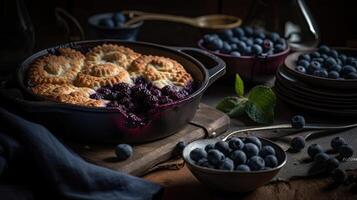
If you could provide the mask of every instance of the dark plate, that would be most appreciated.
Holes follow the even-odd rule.
[[[285,60],[283,66],[292,74],[297,78],[304,82],[308,83],[312,85],[324,88],[330,88],[346,90],[357,89],[357,79],[356,79],[350,80],[352,79],[339,80],[326,78],[318,77],[303,73],[299,72],[294,69],[296,66],[295,62],[296,63],[298,56],[304,53],[308,53],[312,51],[307,51],[305,52],[298,52],[290,54]],[[353,48],[332,48],[337,50],[339,50],[338,51],[350,56],[357,56],[357,50]]]

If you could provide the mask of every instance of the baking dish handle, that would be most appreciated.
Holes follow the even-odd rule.
[[[194,58],[204,65],[203,66],[207,69],[209,77],[209,86],[219,78],[225,74],[226,66],[225,62],[220,58],[206,51],[200,49],[188,47],[174,47],[175,49],[188,55]]]

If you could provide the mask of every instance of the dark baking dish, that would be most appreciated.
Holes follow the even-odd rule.
[[[225,63],[218,57],[201,50],[193,48],[168,47],[154,44],[138,42],[131,42],[116,40],[95,40],[91,41],[84,41],[66,44],[46,49],[36,53],[25,60],[21,65],[18,71],[17,77],[20,88],[24,91],[26,98],[32,100],[19,100],[15,103],[20,106],[22,110],[34,120],[44,125],[59,136],[79,142],[110,143],[124,142],[131,143],[141,143],[156,140],[173,134],[183,128],[194,116],[204,91],[206,90],[208,86],[225,73]],[[193,77],[197,86],[195,91],[184,99],[171,105],[161,106],[149,113],[149,121],[144,126],[133,128],[127,127],[125,122],[126,118],[120,111],[114,108],[93,108],[47,101],[40,97],[32,93],[27,84],[26,77],[27,70],[32,62],[38,58],[48,54],[54,54],[59,47],[70,47],[84,52],[88,49],[104,43],[112,43],[126,46],[139,53],[163,56],[174,59],[181,63],[185,68]]]

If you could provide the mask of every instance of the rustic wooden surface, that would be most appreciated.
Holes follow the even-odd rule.
[[[226,115],[215,109],[204,104],[200,104],[199,108],[192,122],[179,132],[169,137],[153,142],[134,146],[134,153],[132,157],[126,161],[120,162],[117,161],[114,153],[114,145],[97,146],[93,145],[92,146],[71,144],[71,147],[85,159],[95,164],[134,175],[142,175],[149,171],[158,164],[168,160],[172,157],[172,153],[174,148],[179,141],[183,141],[187,143],[207,136],[213,134],[219,134],[227,130],[229,125],[229,119]]]

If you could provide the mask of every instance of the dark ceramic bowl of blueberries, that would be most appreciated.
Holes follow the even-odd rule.
[[[318,49],[312,51],[304,52],[297,52],[289,55],[285,61],[284,66],[290,74],[303,81],[312,85],[323,87],[333,88],[338,89],[357,89],[357,50],[352,48],[332,48],[325,45],[321,45]]]
[[[89,30],[89,37],[92,39],[118,39],[122,40],[135,41],[142,25],[144,21],[141,21],[129,26],[124,26],[125,22],[130,18],[130,16],[121,12],[116,12],[112,13],[105,13],[97,14],[92,16],[88,18]]]
[[[275,176],[285,164],[287,160],[286,152],[275,143],[267,139],[251,136],[247,137],[233,137],[226,141],[222,141],[218,139],[206,139],[194,141],[186,146],[183,152],[183,157],[188,167],[195,177],[201,182],[211,188],[231,192],[247,192],[252,191],[272,180]]]
[[[248,26],[244,27],[239,27],[221,32],[216,34],[207,34],[198,42],[198,46],[202,49],[206,50],[222,58],[227,65],[225,78],[232,79],[238,73],[242,78],[248,81],[259,82],[265,81],[274,75],[278,66],[282,64],[289,53],[290,49],[285,39],[275,32],[268,32],[260,28],[255,28]]]

